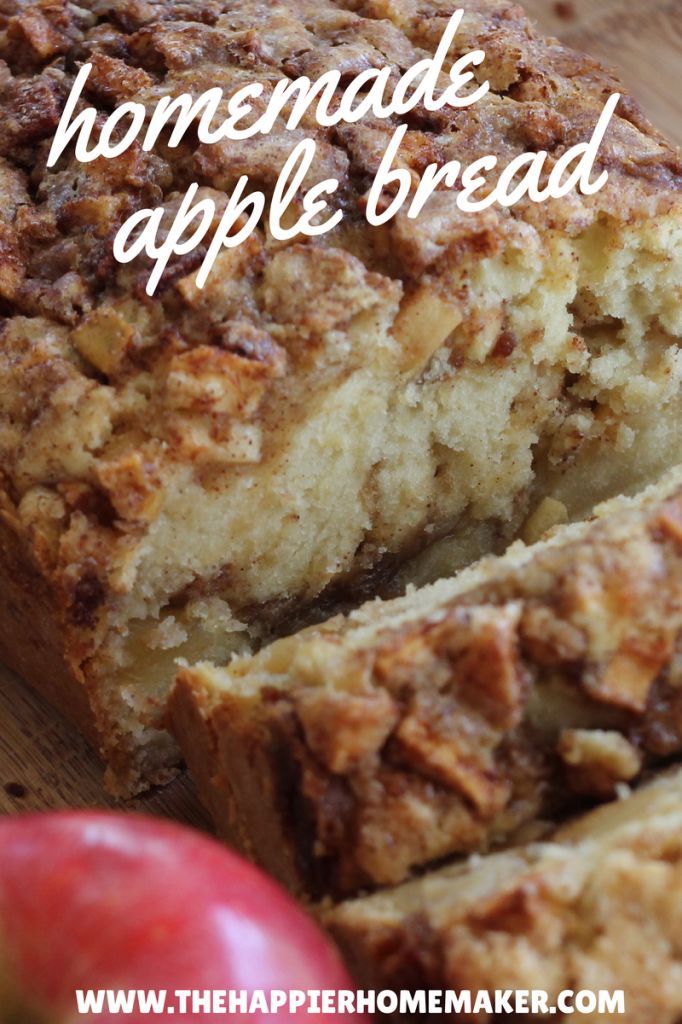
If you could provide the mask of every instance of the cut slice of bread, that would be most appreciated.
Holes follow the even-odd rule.
[[[606,800],[655,761],[682,753],[682,471],[636,498],[611,501],[590,522],[561,528],[534,546],[515,545],[505,557],[489,559],[455,577],[391,602],[372,602],[354,613],[277,642],[252,657],[237,658],[223,669],[206,664],[181,671],[173,702],[175,732],[220,832],[298,893],[313,897],[399,882],[416,869],[444,857],[484,850],[512,839],[518,829],[565,812],[582,800]]]
[[[598,194],[463,214],[454,191],[439,190],[416,221],[403,213],[383,228],[370,228],[362,211],[378,162],[398,124],[370,119],[329,133],[309,114],[297,134],[278,121],[269,137],[199,146],[190,131],[180,146],[140,147],[82,166],[70,149],[48,170],[47,155],[78,67],[92,64],[84,97],[104,117],[129,100],[153,112],[161,98],[262,83],[264,103],[278,80],[320,75],[341,64],[347,77],[388,63],[394,78],[435,53],[456,1],[352,0],[106,1],[80,5],[57,0],[43,5],[2,4],[0,26],[0,656],[85,728],[108,760],[110,787],[123,795],[171,777],[179,762],[178,748],[162,723],[177,658],[224,660],[317,615],[338,594],[387,575],[431,542],[448,537],[419,576],[446,573],[507,545],[548,497],[562,518],[580,518],[602,499],[641,488],[679,460],[681,443],[682,174],[679,156],[624,95],[601,148],[594,176],[607,169],[609,182]],[[524,152],[547,151],[549,168],[569,149],[590,139],[608,96],[622,86],[595,62],[539,35],[515,2],[468,0],[454,50],[487,52],[477,73],[491,91],[469,110],[416,111],[399,156],[416,180],[428,165],[497,155],[499,171]],[[309,185],[335,177],[343,223],[321,239],[280,242],[260,226],[246,245],[222,253],[203,291],[196,286],[200,251],[172,261],[153,299],[145,294],[150,262],[116,263],[111,244],[120,224],[136,211],[163,206],[169,224],[191,182],[221,209],[242,175],[269,199],[287,156],[305,134],[318,150]]]
[[[652,781],[635,794],[589,814],[558,832],[551,842],[532,844],[439,870],[400,887],[345,903],[322,913],[323,920],[339,945],[362,988],[471,991],[473,1002],[479,992],[511,991],[547,993],[547,1009],[531,1019],[563,1021],[574,1017],[552,1010],[561,992],[623,993],[624,1014],[596,1009],[579,1017],[591,1024],[677,1024],[682,1014],[682,771]],[[489,1021],[495,1019],[485,1012],[478,1016],[455,1015],[447,1019]]]

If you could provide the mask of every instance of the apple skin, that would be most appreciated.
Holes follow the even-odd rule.
[[[5,819],[0,822],[0,950],[4,949],[5,973],[22,1000],[53,1024],[88,1019],[77,1015],[74,992],[78,989],[204,990],[209,989],[353,989],[336,951],[314,923],[282,889],[252,865],[200,833],[156,819],[112,812],[60,812]],[[323,1015],[291,1015],[285,1007],[274,1016],[251,1016],[250,1020],[321,1021]],[[193,1018],[206,1022],[235,1020],[224,1013]],[[121,1014],[103,1014],[91,1017],[101,1022],[126,1020]],[[181,1021],[177,1013],[143,1019]]]

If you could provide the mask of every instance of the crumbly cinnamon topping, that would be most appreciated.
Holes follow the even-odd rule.
[[[310,116],[304,130],[318,141],[315,176],[339,178],[346,223],[320,246],[294,244],[285,251],[261,232],[240,254],[229,254],[203,296],[193,286],[194,257],[169,267],[157,300],[144,297],[145,261],[123,268],[112,259],[112,238],[123,220],[140,207],[162,205],[173,211],[189,181],[196,180],[219,201],[243,173],[267,193],[298,137],[278,125],[270,136],[222,146],[193,148],[191,142],[147,154],[137,145],[116,159],[82,167],[67,155],[53,172],[46,171],[46,154],[78,66],[93,61],[87,100],[106,114],[117,104],[133,98],[152,109],[159,96],[199,92],[210,82],[230,93],[247,81],[320,74],[335,66],[350,74],[388,63],[398,73],[435,50],[452,7],[447,2],[290,0],[272,6],[255,0],[154,3],[137,0],[99,0],[84,6],[65,0],[6,0],[0,14],[0,189],[4,200],[0,218],[0,297],[5,318],[3,329],[1,451],[15,498],[30,486],[72,476],[96,486],[95,463],[113,435],[129,450],[160,441],[166,459],[187,458],[192,446],[176,441],[186,424],[207,438],[198,451],[219,457],[209,438],[222,439],[231,431],[202,397],[211,388],[197,366],[211,360],[217,388],[247,388],[251,399],[228,401],[220,414],[241,425],[257,422],[265,395],[276,386],[271,356],[294,377],[315,339],[344,325],[354,315],[406,290],[438,260],[480,258],[505,232],[508,215],[462,216],[445,190],[437,195],[422,224],[399,221],[370,234],[359,214],[365,192],[395,124],[366,123],[326,132]],[[488,55],[483,70],[494,91],[473,111],[421,112],[410,125],[401,159],[417,172],[434,159],[475,158],[493,150],[504,164],[528,146],[548,149],[554,157],[588,136],[605,94],[618,86],[598,65],[538,36],[518,6],[487,0],[468,0],[457,48],[482,46]],[[510,217],[582,224],[610,208],[660,201],[681,186],[679,160],[630,103],[625,103],[600,157],[612,180],[599,205],[581,198],[540,211],[521,205]],[[68,380],[69,404],[84,394],[99,407],[99,434],[80,467],[55,454],[50,466],[34,462],[18,438],[29,438],[45,419],[59,420]],[[36,401],[8,413],[9,393],[28,388]],[[75,429],[72,446],[83,442]]]

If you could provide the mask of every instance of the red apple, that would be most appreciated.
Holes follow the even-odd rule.
[[[23,1008],[12,1020],[40,1019],[56,1024],[90,1018],[77,1016],[75,990],[166,990],[172,1003],[176,990],[347,990],[353,988],[334,950],[312,920],[274,883],[254,867],[200,833],[154,819],[122,814],[68,812],[7,819],[0,822],[0,962],[4,963],[0,991],[13,992]],[[261,1013],[231,1015],[218,1011],[187,1016],[195,1021],[263,1020],[267,1019],[321,1021],[323,1014],[294,1013],[284,1006],[273,1018]],[[136,1015],[126,1017],[106,1012],[91,1017],[101,1022],[143,1019]],[[182,1021],[179,1005],[174,1009],[146,1019]],[[0,1021],[9,1020],[8,995],[0,1008]]]

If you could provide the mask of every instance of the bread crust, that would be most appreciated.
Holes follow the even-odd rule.
[[[21,677],[31,680],[37,691],[79,728],[95,747],[99,747],[99,736],[91,704],[88,699],[82,671],[68,640],[68,632],[61,605],[55,592],[14,531],[0,517],[0,592],[2,599],[0,606],[0,659]]]
[[[682,710],[678,651],[682,634],[682,489],[670,481],[661,494],[622,505],[583,527],[560,529],[552,540],[492,562],[453,581],[393,603],[368,605],[367,609],[278,643],[249,659],[239,659],[223,671],[204,665],[182,671],[174,711],[175,734],[199,777],[200,790],[223,828],[229,806],[227,835],[289,885],[295,864],[294,890],[308,897],[343,894],[404,879],[414,869],[449,855],[485,850],[511,837],[519,827],[566,812],[582,800],[607,800],[659,759],[682,753]],[[186,723],[202,719],[210,744],[196,739]]]
[[[205,710],[209,698],[181,676],[171,696],[171,710],[181,739],[186,762],[220,836],[245,856],[259,864],[292,891],[301,891],[301,844],[296,843],[290,826],[293,821],[299,831],[305,823],[299,817],[306,807],[298,790],[298,773],[284,745],[278,750],[265,733],[246,727],[238,732],[222,760],[217,755],[221,725]]]

